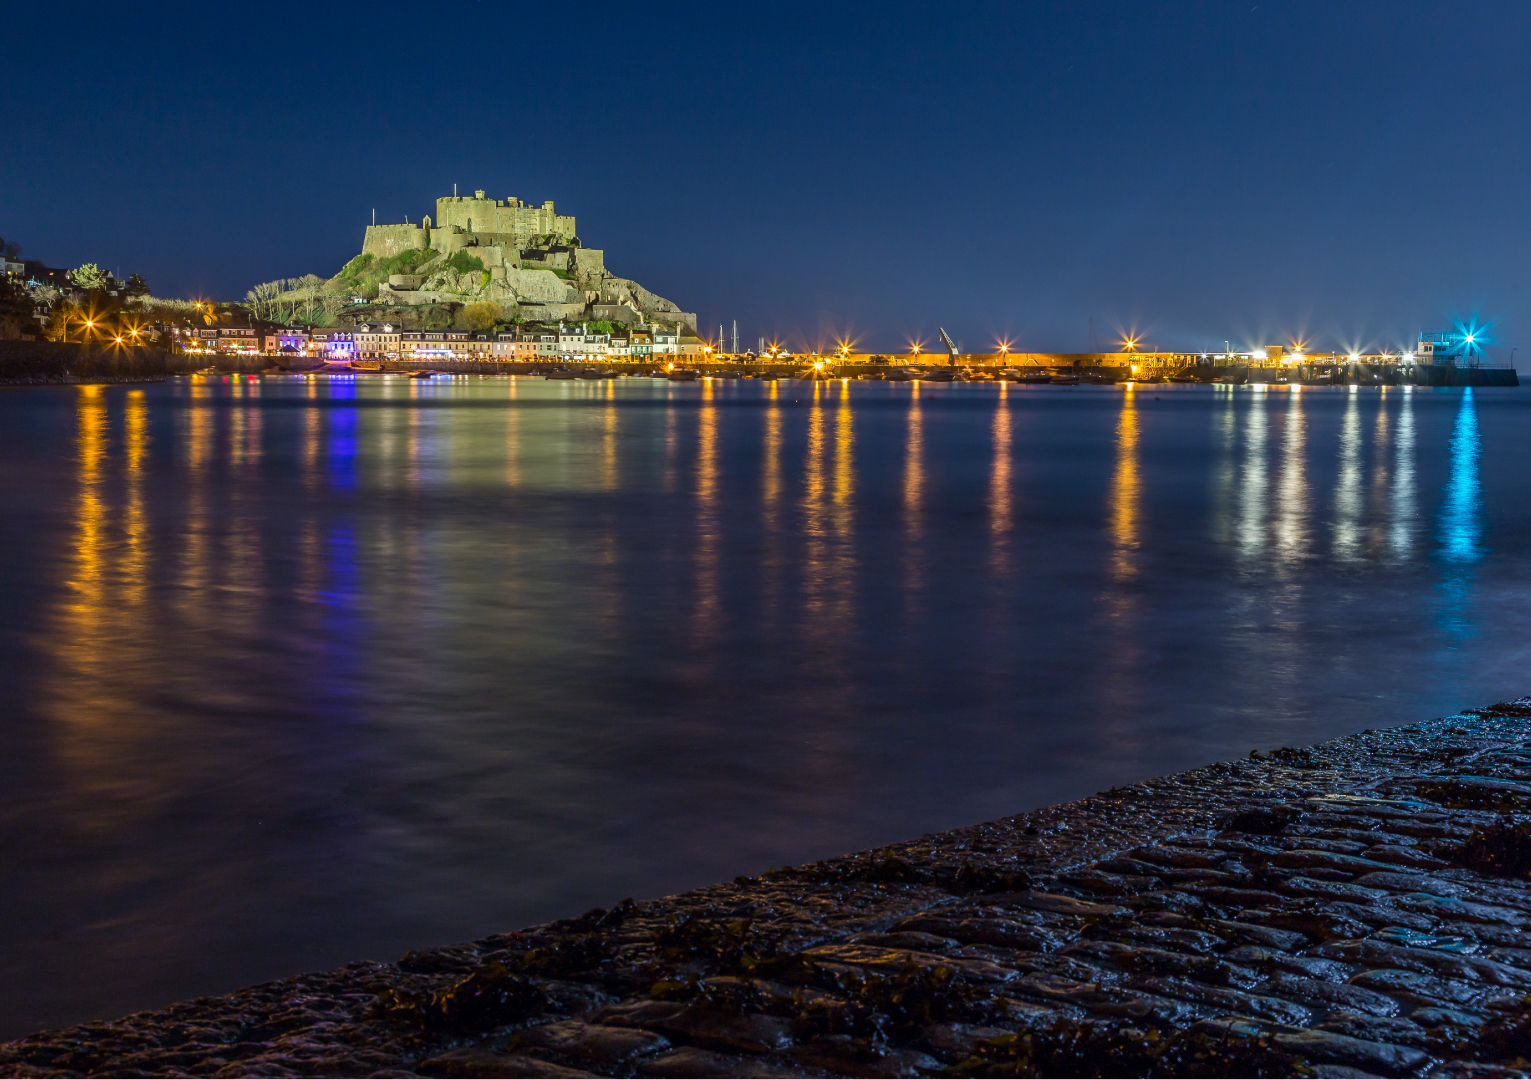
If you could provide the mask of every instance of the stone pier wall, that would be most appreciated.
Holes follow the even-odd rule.
[[[0,340],[0,385],[69,384],[155,381],[166,377],[168,356],[165,350],[147,346],[129,347],[94,345],[64,342]]]

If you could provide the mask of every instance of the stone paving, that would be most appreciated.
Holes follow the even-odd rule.
[[[404,957],[394,965],[365,962],[0,1045],[0,1075],[643,1077],[846,1076],[1531,1076],[1531,698],[1441,719],[1265,754],[1101,793],[1091,798],[867,852],[690,892]]]

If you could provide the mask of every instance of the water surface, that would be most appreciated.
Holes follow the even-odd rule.
[[[226,990],[261,979],[439,944],[1003,815],[1215,759],[1431,716],[1531,690],[1522,620],[1528,593],[1528,404],[1525,391],[707,383],[279,377],[0,391],[0,606],[5,704],[0,734],[0,1036]]]

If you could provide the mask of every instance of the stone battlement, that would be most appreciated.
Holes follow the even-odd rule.
[[[546,201],[540,206],[531,206],[514,197],[496,200],[479,190],[472,196],[444,196],[436,200],[435,222],[427,215],[419,225],[407,224],[372,225],[366,228],[362,250],[377,257],[389,258],[410,250],[433,250],[449,252],[465,246],[499,246],[518,250],[536,240],[572,241],[577,236],[575,216],[557,214],[552,200]]]

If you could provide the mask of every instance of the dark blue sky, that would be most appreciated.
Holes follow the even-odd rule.
[[[373,207],[380,221],[418,220],[451,185],[558,204],[613,269],[698,312],[704,327],[737,318],[744,340],[772,333],[813,342],[848,328],[868,347],[893,348],[944,323],[973,351],[1007,333],[1023,349],[1085,350],[1092,316],[1102,345],[1129,326],[1165,350],[1312,338],[1315,347],[1396,347],[1418,330],[1477,315],[1506,354],[1526,320],[1531,7],[1522,3],[1159,3],[639,5],[603,4],[298,5],[263,5],[16,5],[7,15],[0,233],[55,266],[90,261],[144,275],[158,293],[236,298],[257,281],[312,272],[330,276],[356,251]]]

